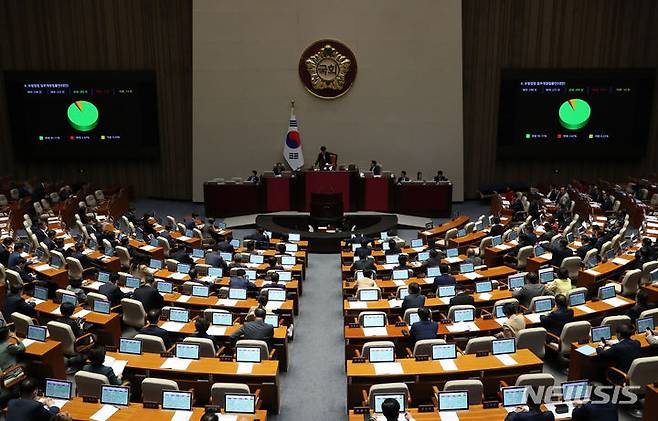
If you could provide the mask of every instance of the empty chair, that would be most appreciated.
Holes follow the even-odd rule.
[[[162,390],[171,390],[178,391],[179,389],[178,384],[172,380],[149,377],[145,377],[141,384],[142,396],[143,402],[156,402],[161,404],[162,394]]]
[[[35,325],[39,324],[35,320],[28,316],[18,312],[11,313],[11,318],[14,325],[16,335],[23,338],[27,336],[28,326]]]
[[[486,248],[491,247],[493,242],[493,237],[489,236],[485,236],[481,241],[479,247],[479,255],[484,257]]]
[[[534,354],[543,359],[545,352],[545,347],[544,345],[546,341],[547,331],[541,327],[537,327],[533,328],[527,328],[519,331],[516,337],[516,345],[517,349],[530,349]]]
[[[203,317],[207,319],[208,321],[212,322],[213,317],[212,313],[231,313],[227,310],[219,309],[204,309],[203,312]]]
[[[472,379],[465,380],[451,380],[446,382],[443,388],[443,391],[468,391],[468,399],[469,405],[472,404],[478,405],[482,403],[483,391],[483,384],[480,380]]]
[[[456,237],[458,233],[458,231],[456,228],[452,228],[447,231],[444,237],[444,239],[438,239],[435,244],[439,247],[443,247],[443,248],[447,247],[447,246],[449,239]]]
[[[156,353],[158,354],[167,351],[164,342],[162,338],[154,335],[138,334],[133,338],[142,340],[142,351],[149,353]]]
[[[174,259],[165,259],[165,266],[167,270],[171,272],[175,272],[177,271],[177,267],[179,263],[179,261]]]
[[[86,295],[87,299],[87,303],[91,309],[92,308],[93,308],[95,300],[96,301],[108,301],[107,297],[105,295],[95,292],[88,292]]]
[[[184,235],[186,231],[186,229],[185,225],[181,223],[177,223],[177,225],[176,226],[179,232]]]
[[[475,223],[473,222],[468,222],[464,227],[466,233],[472,233],[474,230]]]
[[[93,335],[87,333],[76,339],[70,326],[60,322],[52,321],[47,323],[47,326],[50,338],[61,343],[63,354],[67,357],[72,357],[76,356],[80,353],[84,352],[91,348],[95,343]]]
[[[583,260],[585,264],[589,264],[588,263],[592,257],[597,256],[598,258],[598,249],[594,248],[593,248],[586,253]]]
[[[224,408],[225,398],[225,394],[247,394],[251,393],[248,385],[240,383],[214,383],[211,388],[211,401],[213,405],[221,406],[219,407]]]
[[[206,357],[213,358],[217,356],[214,344],[212,340],[207,338],[185,337],[182,342],[197,344],[199,345],[199,357]]]
[[[557,352],[560,355],[564,357],[568,356],[571,350],[571,344],[576,343],[581,340],[585,340],[589,341],[591,325],[588,321],[576,321],[565,324],[565,325],[559,338],[550,333],[546,333],[559,341],[557,342],[550,342],[545,345]]]
[[[414,345],[413,352],[413,356],[421,355],[432,356],[433,352],[433,346],[436,345],[446,344],[446,341],[442,339],[426,339],[424,340],[418,340]]]
[[[109,380],[105,375],[84,371],[78,371],[74,377],[76,385],[76,392],[77,396],[100,398],[101,386],[109,384]]]
[[[637,292],[639,288],[639,284],[642,276],[642,270],[638,269],[635,269],[626,271],[622,279],[621,284],[615,284],[615,289],[617,293],[626,297],[634,297]]]
[[[514,386],[526,386],[530,387],[534,390],[541,390],[545,391],[549,388],[552,388],[555,384],[555,379],[553,375],[546,373],[533,373],[529,374],[521,374],[517,379]]]
[[[639,317],[640,318],[652,317],[654,321],[654,326],[658,326],[658,308],[653,308],[655,309],[649,309],[642,312]]]
[[[66,262],[68,269],[68,273],[69,279],[82,280],[84,276],[84,270],[79,260],[75,258],[71,257],[67,257]]]
[[[208,269],[212,266],[205,264],[197,264],[196,263],[195,268],[197,272],[197,275],[201,277],[209,275],[208,274]]]
[[[459,310],[465,310],[472,309],[474,313],[475,311],[475,306],[471,305],[454,305],[449,308],[447,318],[454,322],[455,321],[454,316],[455,312]]]
[[[163,237],[159,236],[157,238],[158,246],[162,248],[163,249],[163,253],[165,257],[168,257],[170,253],[170,245],[167,239]]]
[[[564,258],[560,266],[560,267],[568,270],[570,280],[576,280],[578,276],[581,266],[582,261],[580,257],[576,256],[573,256]]]
[[[606,255],[608,251],[612,248],[612,241],[605,241],[601,247],[600,254],[600,256],[602,260],[606,260]]]
[[[192,295],[192,291],[194,286],[201,286],[204,284],[197,282],[187,281],[182,284],[182,294],[187,295]]]
[[[407,385],[403,383],[383,383],[381,384],[376,384],[371,386],[368,391],[368,401],[367,405],[372,409],[376,408],[375,407],[375,396],[378,395],[405,394],[405,400],[408,401],[409,399],[409,390]]]
[[[555,305],[555,297],[551,295],[543,295],[545,296],[540,296],[534,297],[532,298],[530,303],[528,309],[531,312],[535,312],[535,309],[537,301],[544,300],[551,300],[551,307],[552,309]]]
[[[369,359],[370,354],[369,353],[371,348],[382,347],[394,347],[394,343],[391,341],[369,341],[364,344],[361,349],[360,356],[365,357],[363,358]]]
[[[126,247],[121,246],[117,246],[115,249],[118,257],[120,261],[121,267],[124,269],[129,269],[130,266],[131,258],[129,251]]]
[[[626,324],[631,325],[631,317],[624,315],[618,315],[616,316],[608,316],[604,318],[601,322],[601,326],[610,326],[611,333],[614,337],[616,335],[619,327]]]
[[[609,367],[606,378],[610,384],[626,388],[631,392],[640,395],[644,395],[646,386],[658,382],[658,357],[655,356],[637,358],[633,361],[627,373],[625,373],[615,367]],[[636,409],[630,413],[635,418],[642,418],[642,410]],[[643,419],[652,419],[645,416]]]
[[[256,347],[260,348],[261,352],[261,360],[269,360],[274,353],[274,350],[270,353],[268,345],[265,341],[255,340],[242,339],[237,341],[236,346],[237,347],[241,346]]]
[[[484,336],[480,337],[476,337],[469,339],[466,345],[464,352],[466,354],[475,354],[479,352],[492,352],[492,343],[496,338],[493,336]]]
[[[516,268],[518,269],[522,269],[526,267],[528,258],[532,256],[533,252],[533,246],[524,246],[519,249],[517,253],[516,260]]]
[[[133,299],[127,298],[123,298],[121,302],[123,310],[123,317],[122,319],[123,323],[129,326],[141,329],[145,324],[146,313],[141,302]]]
[[[658,261],[653,261],[642,264],[642,269],[641,284],[646,284],[651,282],[651,276],[650,274],[653,270],[658,269]]]

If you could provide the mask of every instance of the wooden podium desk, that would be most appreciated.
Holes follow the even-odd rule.
[[[129,242],[130,247],[137,249],[139,249],[142,253],[147,254],[150,258],[158,260],[164,260],[164,248],[157,246],[151,246],[151,245],[139,240],[131,238]]]
[[[253,183],[220,183],[206,182],[203,187],[204,193],[205,213],[206,217],[223,217],[239,215],[246,215],[259,213],[261,208],[260,203],[260,185]]]
[[[293,178],[289,176],[278,176],[273,175],[269,176],[262,176],[261,181],[264,192],[264,211],[268,212],[287,211],[293,209],[292,202],[293,194],[292,190]]]
[[[427,181],[422,183],[410,182],[406,182],[396,186],[396,208],[398,213],[412,215],[432,217],[450,217],[452,209],[452,194],[453,188],[452,183],[448,182],[437,183]]]
[[[64,364],[64,357],[61,344],[60,342],[48,339],[44,342],[40,342],[36,341],[26,347],[23,357],[29,362],[37,361],[50,368],[52,377],[59,379],[67,379]],[[31,365],[28,364],[27,369],[30,374]]]
[[[303,210],[307,212],[311,210],[311,197],[313,193],[328,194],[340,193],[342,195],[343,211],[346,212],[353,210],[351,202],[353,180],[358,174],[354,171],[321,171],[308,170],[300,172],[304,185],[304,201]]]
[[[54,284],[59,288],[66,288],[69,283],[68,275],[68,271],[62,268],[58,269],[48,265],[44,262],[39,262],[28,266],[29,269],[34,272],[38,275],[46,279],[50,282]]]
[[[275,413],[279,411],[279,388],[278,384],[279,360],[268,360],[253,364],[250,372],[239,372],[242,363],[221,361],[217,358],[201,358],[191,361],[188,367],[184,370],[160,368],[167,359],[155,353],[144,353],[140,355],[135,355],[113,352],[108,352],[107,355],[119,360],[129,361],[124,370],[124,379],[136,374],[169,379],[209,379],[208,387],[218,382],[247,383],[252,389],[260,388],[264,408]]]
[[[170,421],[174,415],[175,411],[158,409],[150,409],[144,408],[142,403],[131,403],[126,407],[122,407],[109,418],[108,421],[134,421],[141,418],[151,421]],[[84,421],[88,420],[99,410],[104,406],[99,403],[84,403],[81,397],[74,397],[61,408],[61,411],[70,413],[74,421]],[[267,415],[267,411],[259,410],[254,415],[236,414],[237,421],[252,421],[257,419],[262,421],[266,420]],[[205,408],[194,407],[190,421],[199,420],[205,412]]]

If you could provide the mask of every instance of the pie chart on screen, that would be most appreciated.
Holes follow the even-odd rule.
[[[97,107],[91,102],[83,100],[79,100],[70,104],[67,111],[67,117],[70,124],[76,130],[84,132],[92,130],[98,125],[99,113]]]
[[[570,99],[561,104],[559,111],[559,116],[560,124],[565,128],[571,130],[577,130],[587,125],[589,121],[591,113],[591,107],[587,102],[581,99]]]

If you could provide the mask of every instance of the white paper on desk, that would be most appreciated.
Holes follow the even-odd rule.
[[[392,362],[388,362],[386,363],[374,363],[375,373],[378,375],[390,374],[393,375],[399,374],[403,374],[403,370],[400,363]]]
[[[171,358],[167,358],[164,363],[159,368],[165,369],[186,370],[190,364],[192,360],[190,359],[182,359],[174,357]]]
[[[368,307],[367,302],[359,301],[352,301],[348,302],[349,309],[365,309]]]
[[[502,407],[509,413],[513,412],[515,411],[517,407],[515,406],[508,406],[506,407]],[[525,411],[527,411],[530,409],[525,405],[521,407],[524,408]]]
[[[70,400],[56,399],[52,399],[53,405],[51,405],[59,408],[62,409],[62,407],[66,405],[69,401]]]
[[[78,318],[79,316],[80,318],[84,317],[90,313],[91,313],[91,311],[83,309],[82,309],[72,315],[72,317]]]
[[[207,329],[207,334],[213,336],[224,336],[226,332],[227,328],[226,326],[216,326],[212,325]]]
[[[168,278],[172,278],[178,280],[183,280],[187,275],[187,274],[176,272],[175,272],[168,275]]]
[[[99,410],[90,417],[91,420],[100,421],[105,421],[110,418],[113,414],[119,410],[119,408],[112,405],[103,405]]]
[[[28,302],[32,302],[36,305],[38,305],[45,302],[46,301],[36,298],[33,297],[29,299]]]
[[[423,246],[419,247],[414,247],[413,250],[417,252],[421,252],[426,248]]]
[[[281,266],[285,269],[283,270],[289,271],[293,270],[294,266],[295,265],[283,265]]]
[[[455,263],[460,262],[463,260],[459,257],[448,257],[444,259],[449,263]]]
[[[91,254],[95,251],[91,249],[84,249],[86,250],[82,251],[82,254],[87,255]],[[70,243],[71,247],[73,244],[74,243]],[[65,248],[66,250],[66,245]],[[68,243],[67,245],[69,245]]]
[[[589,269],[584,272],[587,273],[593,276],[597,276],[600,275],[600,272],[596,271],[592,269]]]
[[[179,332],[185,325],[185,323],[180,322],[176,322],[168,321],[161,325],[161,328],[172,332]]]
[[[49,264],[41,264],[43,265],[36,266],[34,269],[34,270],[39,271],[44,271],[48,270],[52,268]]]
[[[576,308],[585,313],[593,313],[596,311],[586,305],[580,305],[575,307]]]
[[[388,332],[386,327],[370,327],[366,328],[362,328],[364,336],[387,336]]]
[[[425,283],[428,284],[433,284],[434,280],[434,278],[433,278],[425,277],[427,278],[422,278]]]
[[[134,291],[134,289],[133,288],[125,287],[119,287],[120,290],[124,293],[130,293]]]
[[[620,265],[625,265],[629,263],[630,261],[626,259],[619,257],[612,259],[613,264],[614,263]]]
[[[191,239],[190,237],[184,236],[180,236],[176,238],[177,240],[182,241],[187,241]]]
[[[405,286],[406,284],[404,280],[392,280],[393,284],[399,287],[400,286]]]
[[[233,415],[221,414],[217,413],[215,414],[217,417],[218,421],[237,421],[237,415]]]
[[[149,245],[145,245],[139,248],[146,251],[151,251],[155,249],[156,247]]]
[[[540,321],[541,314],[539,313],[529,313],[531,314],[526,314],[525,317],[533,323],[539,323]]]
[[[103,283],[98,281],[94,281],[87,284],[86,287],[87,288],[95,290],[98,290]]]
[[[543,259],[550,260],[552,259],[552,253],[548,252],[538,256]]]
[[[507,354],[503,354],[499,355],[494,356],[502,363],[506,366],[509,366],[518,365],[518,363],[511,355]]]
[[[560,414],[556,413],[555,410],[556,404],[551,403],[545,404],[545,406],[547,410],[552,412],[554,416],[555,419],[560,419],[571,418],[573,408],[573,404],[570,402],[561,402],[559,403],[564,404],[568,406],[568,411],[564,413]]]
[[[492,298],[492,295],[489,293],[481,293],[478,298],[481,300],[488,300]]]
[[[470,273],[463,274],[463,276],[470,280],[472,280],[477,279],[482,277],[482,275],[481,275],[476,272],[468,272]]]
[[[603,300],[603,302],[613,307],[619,307],[627,304],[627,302],[619,298],[615,297]]]
[[[404,413],[400,413],[397,419],[397,421],[406,421],[406,418]],[[385,416],[383,415],[379,415],[375,418],[376,420],[377,421],[387,421]]]
[[[179,302],[185,303],[186,302],[192,297],[188,295],[182,295],[178,297],[176,301]]]
[[[453,333],[456,332],[463,332],[469,330],[469,323],[463,322],[457,322],[446,326],[449,331]]]
[[[20,252],[20,257],[25,258],[23,259],[27,259],[30,255],[28,253],[22,252],[21,254]]]
[[[265,305],[266,310],[276,310],[280,309],[284,302],[280,301],[270,301]]]
[[[596,348],[593,347],[589,345],[584,345],[577,348],[576,347],[576,351],[584,355],[589,356],[594,355],[596,352]]]
[[[191,417],[193,415],[193,411],[188,411],[176,410],[173,415],[171,419],[171,421],[188,421]]]
[[[385,270],[392,270],[398,265],[394,264],[385,264],[381,265]]]
[[[441,420],[442,421],[459,421],[459,419],[458,415],[456,411],[443,411],[438,413]]]
[[[455,359],[440,359],[439,362],[441,366],[444,371],[457,371],[458,369],[455,363]]]
[[[50,312],[50,314],[61,316],[61,313],[59,305],[58,307]]]
[[[36,341],[34,340],[28,339],[24,339],[21,341],[24,346],[25,347],[27,348],[28,347]]]
[[[656,229],[647,229],[647,233],[650,234],[658,234],[658,230]]]
[[[227,299],[218,299],[215,305],[219,306],[232,307],[236,306],[237,302],[237,300]]]
[[[389,300],[388,301],[389,307],[393,308],[400,307],[401,307],[402,303],[402,300],[395,299],[391,299]]]
[[[422,231],[421,234],[424,235],[431,235],[432,233],[431,231],[425,230],[427,231]]]
[[[450,299],[453,297],[440,297],[439,299],[443,304],[448,305],[450,301]]]
[[[574,247],[577,247],[578,248],[582,246],[582,243],[579,241],[574,241],[573,243]]]
[[[254,371],[253,370],[254,363],[244,362],[240,362],[242,363],[238,363],[236,374],[250,374]]]
[[[496,246],[494,246],[495,249],[500,250],[506,250],[511,248],[511,246],[504,244],[500,244]]]
[[[506,317],[500,317],[502,318],[497,318],[493,319],[500,325],[503,326],[503,324],[509,319]]]
[[[212,283],[218,278],[211,276],[204,276],[200,278],[200,281],[206,283]]]

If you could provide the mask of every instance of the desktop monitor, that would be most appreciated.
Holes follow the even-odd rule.
[[[644,318],[638,318],[636,321],[637,329],[637,333],[645,333],[647,329],[651,329],[653,332],[655,325],[654,327],[654,322],[653,317],[646,317]]]
[[[470,273],[474,271],[474,267],[473,263],[462,263],[464,264],[460,264],[460,268],[459,269],[462,274],[466,273]]]
[[[536,256],[540,256],[544,254],[545,252],[544,248],[541,246],[535,246],[534,249],[534,255]]]
[[[474,321],[475,317],[475,313],[474,309],[470,308],[466,308],[468,309],[456,309],[453,313],[453,317],[455,322],[470,322]]]
[[[405,297],[409,295],[409,292],[408,287],[402,287],[398,289],[398,293],[399,297],[400,300],[404,300]]]
[[[242,288],[229,288],[228,298],[232,300],[245,300],[247,297],[247,290]]]
[[[286,243],[285,246],[286,252],[297,252],[298,250],[298,245],[293,243]]]
[[[458,249],[456,248],[450,248],[446,250],[446,256],[449,258],[453,258],[458,257],[459,253]]]
[[[162,390],[162,410],[171,410],[192,411],[192,392],[182,391],[166,390]]]
[[[611,325],[603,325],[605,326],[591,327],[591,338],[593,342],[597,342],[601,340],[601,339],[608,340],[612,339],[611,329]]]
[[[210,267],[212,268],[208,268],[208,276],[216,278],[221,278],[223,275],[223,269],[221,268]]]
[[[48,299],[48,288],[40,286],[35,286],[34,289],[34,294],[33,294],[35,298],[45,301]]]
[[[519,289],[522,288],[525,282],[525,274],[518,274],[516,275],[512,275],[508,276],[508,288],[511,290]]]
[[[109,301],[103,300],[94,300],[93,303],[92,311],[95,312],[105,314],[110,314],[111,306]]]
[[[53,255],[51,259],[51,261],[50,266],[51,266],[57,269],[61,268],[63,265],[63,263],[61,259],[57,256]]]
[[[108,385],[101,385],[101,392],[100,403],[102,404],[122,406],[126,406],[129,404],[130,388],[128,387]]]
[[[220,256],[225,262],[229,262],[231,261],[233,257],[232,253],[228,252],[220,252]]]
[[[289,233],[288,236],[288,241],[295,242],[301,241],[300,240],[301,238],[299,233]]]
[[[277,272],[279,275],[279,281],[282,282],[288,282],[292,280],[292,272],[288,271],[277,271]]]
[[[266,314],[265,320],[264,321],[265,323],[270,325],[274,328],[277,328],[279,324],[279,316],[276,314]]]
[[[245,277],[250,280],[254,280],[257,279],[257,271],[255,270],[246,270],[245,273]]]
[[[512,229],[508,236],[508,241],[513,241],[517,239],[518,235],[517,231],[513,230]]]
[[[504,305],[496,305],[494,308],[494,317],[498,319],[499,318],[503,318],[507,317],[504,312]]]
[[[480,221],[475,224],[474,229],[476,231],[482,231],[484,228],[484,223],[481,221]]]
[[[129,288],[138,289],[141,285],[141,280],[136,277],[130,276],[126,278],[125,282],[125,286]]]
[[[456,346],[453,342],[453,344],[436,344],[432,346],[432,360],[453,359],[457,358],[457,353]]]
[[[77,299],[76,295],[63,293],[61,296],[61,302],[62,304],[67,302],[73,304],[75,307],[77,304]]]
[[[172,282],[162,281],[158,281],[156,284],[158,292],[162,293],[163,294],[171,294],[173,291],[173,284]]]
[[[394,280],[403,280],[408,279],[409,275],[408,270],[406,269],[401,269],[399,270],[394,270],[392,275]]]
[[[226,393],[224,397],[225,398],[224,405],[224,413],[237,413],[254,414],[256,410],[256,397],[254,394],[234,393]]]
[[[211,320],[212,325],[223,326],[230,326],[234,323],[233,322],[232,314],[228,312],[218,312],[216,311],[211,313],[212,315],[212,322]]]
[[[186,274],[190,272],[191,266],[188,264],[182,263],[178,263],[177,266],[176,271],[179,273]]]
[[[589,382],[586,380],[580,380],[578,381],[565,382],[561,384],[562,390],[562,397],[563,401],[581,401],[589,398],[590,393]]]
[[[296,257],[294,256],[285,255],[281,256],[281,264],[284,266],[292,266],[296,264]]]
[[[552,299],[548,298],[544,299],[539,299],[534,301],[534,313],[540,313],[549,312],[552,308],[553,307],[553,303]]]
[[[498,339],[492,341],[492,350],[493,355],[511,354],[516,352],[516,347],[515,338],[508,338],[506,339]]]
[[[554,273],[552,268],[546,268],[542,269],[539,269],[538,274],[540,281],[542,284],[546,284],[553,281],[554,277]]]
[[[412,239],[411,242],[411,247],[413,248],[422,247],[423,245],[423,240],[421,239]]]
[[[358,300],[361,301],[377,301],[379,298],[379,290],[375,289],[362,289],[358,290]]]
[[[447,392],[438,392],[438,412],[447,411],[453,411],[468,410],[469,406],[468,391],[451,391]]]
[[[198,344],[181,342],[182,343],[176,343],[175,348],[175,354],[176,358],[187,359],[199,359],[199,348],[200,348]]]
[[[353,252],[355,252],[360,246],[360,244],[358,243],[353,243],[351,246],[352,253]]]
[[[462,228],[463,229],[459,229],[457,233],[457,237],[463,237],[467,235],[466,230]]]
[[[386,327],[386,314],[365,314],[362,318],[362,328],[379,327]]]
[[[157,238],[153,238],[150,242],[150,246],[153,247],[159,247],[159,240],[158,242]],[[165,240],[166,242],[166,239]]]
[[[384,241],[388,240],[388,233],[384,231],[385,232],[380,232],[380,238],[383,242]]]
[[[569,296],[569,305],[570,307],[574,307],[582,305],[584,305],[586,301],[586,294],[583,290],[583,292],[579,292],[571,293]]]
[[[29,325],[28,324],[26,337],[28,339],[40,342],[45,342],[47,337],[47,328],[43,326]]]
[[[513,386],[511,387],[504,387],[501,389],[502,399],[502,403],[504,407],[514,407],[525,406],[527,402],[527,386]]]
[[[440,267],[436,266],[434,267],[428,267],[427,270],[427,277],[436,277],[441,275]]]
[[[205,257],[205,253],[203,249],[193,249],[192,253],[192,257],[197,258],[203,258]]]
[[[394,347],[381,346],[383,347],[375,346],[377,347],[369,347],[369,360],[371,363],[386,362],[395,362],[395,352]]]
[[[97,250],[98,246],[97,242],[91,239],[88,242],[88,248],[92,249],[93,250]]]
[[[491,281],[487,280],[487,281],[476,282],[475,286],[476,288],[476,292],[479,293],[487,293],[492,291],[493,289],[493,285]]]
[[[286,289],[273,288],[268,290],[268,301],[274,301],[281,302],[286,301]]]
[[[604,286],[599,288],[599,294],[598,294],[601,300],[609,299],[615,297],[616,295],[615,287],[614,285],[610,285],[608,286]]]
[[[392,255],[387,255],[385,256],[386,262],[386,264],[394,264],[398,263],[398,260],[399,254],[390,254]]]
[[[598,263],[598,259],[596,255],[591,255],[587,262],[587,267],[590,268],[596,267]]]
[[[568,232],[566,236],[566,240],[570,243],[572,243],[574,240],[574,236],[573,232]]]
[[[382,413],[382,406],[383,402],[387,399],[395,399],[398,403],[400,408],[399,412],[402,413],[406,412],[406,398],[405,394],[391,394],[389,393],[385,394],[374,394],[374,413]]]
[[[136,355],[142,355],[142,343],[141,339],[120,338],[119,347],[119,352],[122,353]]]
[[[97,276],[97,281],[102,283],[106,283],[109,282],[110,277],[110,273],[106,272],[99,272]]]
[[[52,379],[46,379],[46,383],[44,395],[48,398],[57,399],[70,400],[72,396],[73,387],[72,382],[62,380]]]
[[[209,286],[205,285],[193,285],[192,288],[192,296],[201,297],[208,297],[210,293]]]
[[[417,260],[420,261],[424,261],[428,260],[430,256],[429,253],[430,252],[425,251],[423,252],[419,252],[417,255]]]
[[[241,247],[240,246],[240,240],[236,239],[232,239],[229,244],[235,248]]]
[[[440,298],[451,297],[456,295],[455,287],[454,285],[451,285],[447,286],[439,286],[437,291]]]
[[[163,261],[161,260],[154,259],[150,259],[149,267],[159,270],[162,269],[163,265]]]
[[[187,309],[175,308],[170,308],[169,313],[169,321],[175,322],[186,323],[189,321],[189,310]]]
[[[250,257],[250,263],[253,264],[263,264],[264,260],[264,256],[263,255],[255,254],[251,254]]]
[[[413,324],[419,321],[420,321],[420,319],[417,312],[412,312],[414,313],[410,313],[409,318],[409,325],[412,326],[413,326]]]
[[[104,255],[109,257],[113,256],[114,252],[112,247],[105,247],[104,251]]]
[[[389,243],[388,245],[388,242],[385,242],[383,243],[382,244],[382,248],[385,252],[386,251],[390,249]]]
[[[502,237],[499,235],[492,237],[492,246],[494,246],[494,247],[502,244]]]
[[[650,273],[650,279],[652,283],[657,282],[658,282],[658,268],[653,270]]]
[[[240,346],[236,346],[236,362],[242,362],[261,363],[261,351],[260,347]]]
[[[615,250],[611,248],[606,253],[606,260],[611,260],[615,258]]]
[[[193,230],[187,229],[189,230],[185,230],[185,234],[184,232],[185,237],[187,237],[192,238],[194,235]]]

